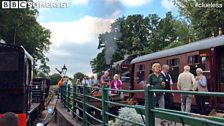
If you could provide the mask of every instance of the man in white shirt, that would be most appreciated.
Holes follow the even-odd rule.
[[[90,84],[87,76],[85,76],[82,81],[82,85],[86,85],[85,84],[89,87],[90,87]]]

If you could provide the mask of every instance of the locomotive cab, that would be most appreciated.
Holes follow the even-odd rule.
[[[0,100],[1,98],[0,107],[0,114],[2,114],[6,112],[23,113],[28,113],[26,112],[30,109],[31,101],[31,95],[30,97],[31,90],[30,86],[32,78],[32,61],[33,61],[32,57],[28,54],[24,48],[8,44],[4,44],[0,43],[0,59],[1,57],[0,64]]]

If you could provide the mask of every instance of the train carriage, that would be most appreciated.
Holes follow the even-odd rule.
[[[184,65],[190,65],[192,74],[196,74],[195,70],[199,67],[203,69],[206,76],[208,80],[208,85],[209,91],[214,92],[212,91],[223,92],[224,90],[224,35],[219,36],[211,38],[204,39],[199,41],[193,42],[189,44],[161,51],[145,55],[138,57],[132,60],[131,64],[132,72],[132,77],[131,84],[134,90],[142,89],[145,85],[148,75],[152,72],[152,64],[156,62],[160,63],[162,65],[167,64],[171,67],[170,72],[174,83],[172,87],[176,90],[176,85],[178,76],[183,70]],[[208,100],[210,107],[222,107],[224,103],[224,98],[217,98],[213,97]],[[141,93],[137,93],[133,96],[138,99],[143,99],[145,94]],[[174,103],[180,103],[180,98],[179,94],[175,94]]]

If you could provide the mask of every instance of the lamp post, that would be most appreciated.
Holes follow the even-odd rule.
[[[67,71],[67,69],[65,65],[64,65],[61,72],[62,72],[62,75],[65,76]]]
[[[60,73],[63,78],[65,76],[67,71],[67,67],[64,65],[62,69],[61,70],[61,71],[56,68],[55,68],[59,73],[59,75]]]

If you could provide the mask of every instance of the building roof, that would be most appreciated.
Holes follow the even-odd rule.
[[[131,61],[131,65],[132,64],[145,61],[156,59],[160,58],[167,57],[179,54],[195,51],[211,48],[220,46],[224,45],[224,35],[223,35],[212,38],[209,38],[201,40],[188,44],[181,46],[176,47],[174,48],[168,49],[153,53],[141,56],[136,58]]]

